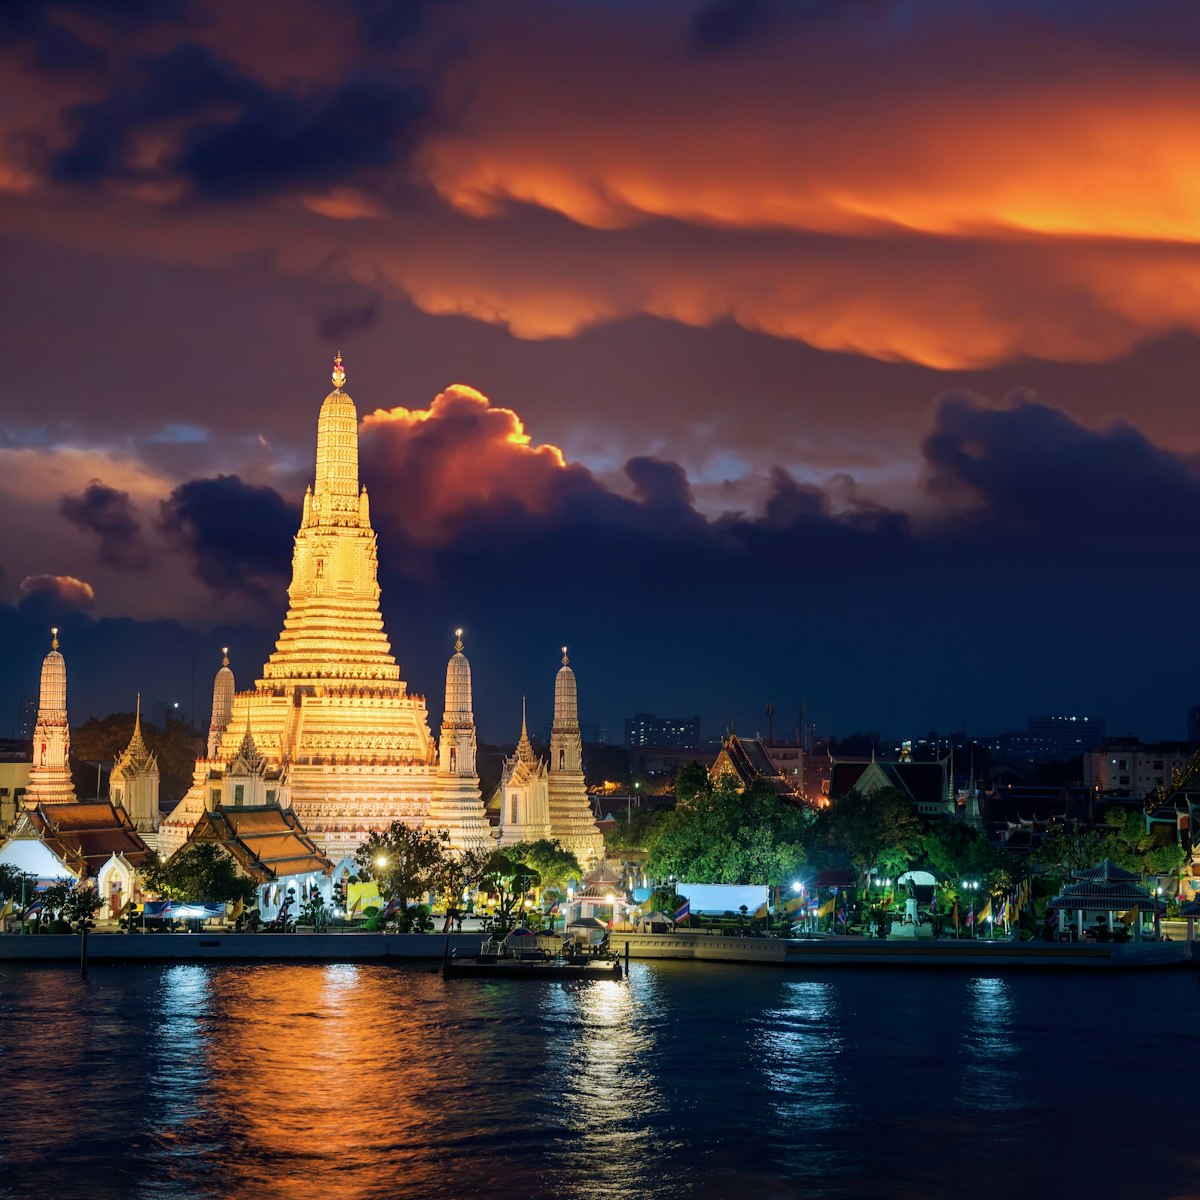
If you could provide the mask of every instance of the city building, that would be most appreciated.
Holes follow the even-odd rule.
[[[1083,783],[1095,793],[1144,798],[1159,789],[1172,789],[1175,773],[1186,770],[1194,750],[1186,743],[1176,742],[1144,744],[1137,738],[1110,738],[1104,745],[1083,755]]]
[[[1055,752],[1068,757],[1074,757],[1087,751],[1097,749],[1105,739],[1105,718],[1092,715],[1045,715],[1028,717],[1027,722],[1027,732],[1031,737],[1045,739],[1055,748]]]
[[[656,748],[695,749],[700,746],[700,717],[678,718],[662,718],[650,713],[642,712],[625,720],[625,746],[633,748]]]
[[[9,832],[15,823],[27,792],[31,765],[29,740],[0,740],[0,838]]]

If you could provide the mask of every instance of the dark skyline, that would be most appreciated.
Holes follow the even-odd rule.
[[[754,0],[664,3],[262,4],[20,0],[0,13],[0,247],[8,281],[0,454],[0,698],[10,714],[35,689],[49,623],[62,623],[74,720],[132,707],[134,694],[192,700],[202,718],[224,641],[242,686],[254,679],[282,621],[290,551],[333,351],[344,352],[379,545],[384,617],[404,677],[437,714],[455,626],[466,627],[482,736],[514,740],[525,693],[534,726],[547,719],[560,644],[570,644],[584,718],[619,735],[625,715],[701,713],[706,733],[762,727],[769,698],[784,729],[802,698],[820,732],[1019,729],[1034,712],[1102,712],[1111,732],[1182,738],[1187,706],[1200,700],[1191,598],[1200,584],[1191,544],[1200,509],[1198,209],[1191,172],[1200,94],[1195,16],[1187,3]]]

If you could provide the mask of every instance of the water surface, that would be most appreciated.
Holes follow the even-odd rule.
[[[1185,1097],[1200,1053],[1200,981],[1190,972],[1111,977],[890,970],[775,970],[680,963],[635,964],[628,982],[532,983],[445,982],[428,967],[363,965],[191,965],[93,968],[86,981],[60,967],[0,966],[0,1196],[174,1199],[237,1197],[296,1199],[493,1196],[587,1198],[952,1197],[956,1200],[1072,1195],[1150,1200],[1200,1196],[1200,1152]]]

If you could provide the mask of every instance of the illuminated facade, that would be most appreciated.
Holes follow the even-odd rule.
[[[549,802],[549,775],[545,761],[536,756],[528,736],[524,702],[523,701],[521,733],[514,756],[505,760],[502,770],[499,818],[500,846],[509,847],[521,841],[533,841],[552,838]]]
[[[339,354],[334,365],[333,389],[322,405],[318,425],[315,480],[304,496],[302,523],[295,538],[288,611],[275,648],[252,689],[234,692],[231,672],[214,686],[213,727],[205,758],[197,762],[192,787],[160,829],[160,847],[167,855],[183,843],[202,813],[220,803],[239,803],[224,794],[235,767],[254,772],[265,801],[289,804],[319,847],[334,858],[353,852],[369,833],[398,820],[417,827],[445,829],[457,849],[492,844],[478,788],[469,665],[459,646],[448,667],[446,717],[439,746],[431,734],[424,696],[409,693],[383,628],[377,579],[377,549],[366,489],[359,484],[357,412],[344,388],[345,376]],[[242,752],[249,737],[255,763]]]
[[[555,680],[554,720],[551,728],[548,792],[551,838],[557,840],[585,866],[602,858],[604,851],[603,837],[596,824],[587,793],[582,765],[582,740],[578,712],[577,681],[564,645],[562,649],[562,663]]]
[[[76,803],[76,798],[68,763],[70,740],[67,707],[65,660],[58,647],[57,628],[52,633],[52,648],[43,661],[40,682],[39,704],[33,739],[33,756],[25,802],[43,805]]]
[[[125,809],[138,832],[151,848],[155,848],[160,817],[159,808],[159,791],[160,775],[156,755],[149,750],[143,738],[140,725],[140,698],[139,694],[133,734],[129,745],[116,762],[110,777],[110,797],[114,805]]]

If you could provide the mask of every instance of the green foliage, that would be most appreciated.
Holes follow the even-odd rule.
[[[248,905],[254,900],[255,886],[252,881],[239,876],[233,859],[217,843],[203,842],[183,847],[165,863],[153,863],[143,874],[143,887],[148,892],[168,899],[209,903],[223,903],[241,901]]]
[[[41,895],[43,919],[64,923],[70,928],[77,930],[93,926],[95,913],[100,909],[102,901],[98,891],[89,884],[77,885],[72,881],[59,881],[49,886]]]
[[[449,856],[449,836],[444,830],[430,831],[413,829],[401,821],[394,821],[386,833],[372,832],[356,853],[355,859],[363,880],[375,879],[382,898],[388,900],[399,899],[406,910],[409,901],[437,889],[445,873]]]
[[[606,852],[614,857],[632,851],[650,854],[670,815],[669,809],[644,810],[640,809],[630,813],[617,813],[614,825],[604,835]]]
[[[23,895],[27,900],[33,896],[36,884],[36,877],[8,864],[0,864],[0,899],[4,900],[13,899],[20,904]]]
[[[506,852],[510,860],[532,868],[531,873],[537,876],[540,887],[553,888],[562,891],[572,883],[577,883],[582,879],[583,870],[576,856],[561,845],[557,840],[540,839],[532,842],[520,842],[508,848]]]
[[[298,924],[310,925],[319,931],[328,923],[328,915],[323,895],[318,891],[313,891],[307,900],[303,903],[296,918]]]
[[[921,850],[936,876],[951,881],[959,881],[966,878],[982,880],[992,867],[992,848],[979,829],[961,820],[950,818],[939,818],[932,821],[921,838]]]
[[[1037,863],[1061,875],[1096,865],[1102,858],[1108,858],[1124,868],[1146,874],[1176,874],[1184,865],[1186,853],[1176,840],[1161,842],[1155,831],[1148,830],[1141,812],[1115,805],[1103,814],[1103,826],[1084,828],[1073,822],[1048,837],[1034,857]]]
[[[650,853],[649,868],[658,877],[668,876],[700,883],[731,884],[777,884],[792,876],[805,860],[804,839],[808,822],[807,814],[782,800],[766,782],[757,781],[740,794],[733,779],[723,779],[709,792],[698,795],[691,804],[680,805],[667,816]]]
[[[690,761],[679,769],[675,781],[676,804],[690,804],[711,792],[711,783],[708,770],[696,761]]]
[[[530,865],[517,860],[508,853],[498,850],[489,855],[481,881],[481,886],[491,892],[495,892],[498,898],[497,915],[497,924],[503,931],[515,924],[514,912],[521,903],[527,891],[540,883],[540,878]]]
[[[881,788],[866,794],[855,790],[836,801],[831,810],[828,827],[831,841],[843,850],[865,881],[873,871],[885,866],[890,873],[898,873],[921,847],[921,825],[909,797],[898,788]]]

